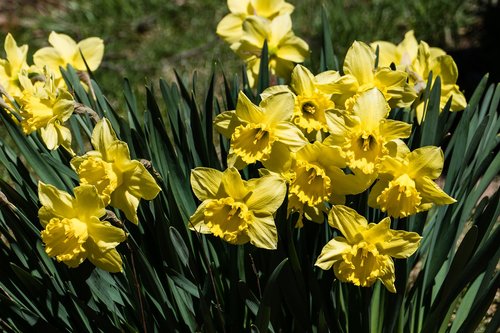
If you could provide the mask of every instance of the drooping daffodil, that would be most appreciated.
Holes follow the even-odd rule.
[[[97,37],[93,37],[87,38],[77,43],[70,36],[52,31],[48,39],[52,47],[45,47],[35,52],[33,56],[33,60],[35,65],[40,68],[48,67],[55,75],[56,80],[61,78],[60,67],[65,68],[68,64],[79,71],[87,71],[86,63],[91,71],[95,71],[99,66],[102,60],[104,52],[104,45],[103,40]]]
[[[290,14],[294,11],[294,6],[282,0],[229,0],[226,2],[231,13],[225,16],[219,23],[217,27],[216,33],[228,43],[231,44],[235,44],[239,43],[243,34],[243,21],[250,16],[259,16],[270,20],[279,15]]]
[[[40,221],[44,229],[41,233],[42,240],[45,244],[45,251],[49,256],[53,257],[71,267],[77,267],[86,259],[101,269],[112,272],[122,272],[122,259],[116,249],[117,245],[126,239],[126,233],[121,229],[113,226],[108,222],[99,220],[106,214],[104,205],[95,187],[90,185],[82,185],[74,188],[74,198],[66,192],[59,190],[53,186],[40,182],[38,187],[39,199],[42,205],[38,213]]]
[[[391,293],[396,293],[395,282],[395,270],[393,258],[409,258],[418,248],[421,238],[417,233],[390,229],[391,222],[389,216],[378,223],[368,223],[365,218],[349,207],[338,205],[331,208],[328,221],[331,226],[341,232],[343,236],[338,236],[329,241],[322,250],[315,264],[323,270],[333,269],[336,277],[343,282],[348,282],[360,287],[368,287],[372,285],[379,279]]]
[[[257,106],[250,101],[243,92],[239,92],[236,110],[224,112],[215,118],[215,125],[218,131],[231,140],[228,158],[228,165],[241,169],[249,164],[267,160],[276,145],[286,145],[289,150],[296,151],[308,142],[300,130],[290,122],[293,116],[294,104],[294,97],[290,92],[283,92],[274,94],[265,99]]]
[[[346,155],[348,166],[353,170],[358,170],[367,175],[376,175],[376,167],[381,157],[388,153],[388,151],[385,145],[392,140],[410,137],[411,131],[411,125],[403,122],[390,119],[387,118],[390,109],[382,93],[378,89],[374,88],[359,95],[353,107],[352,114],[345,114],[340,116],[332,114],[329,117],[330,135],[323,141],[327,145],[340,147]]]
[[[398,145],[396,156],[387,155],[382,158],[378,166],[379,179],[372,189],[369,195],[368,203],[371,207],[378,208],[387,213],[391,216],[400,218],[409,216],[422,211],[428,210],[435,205],[442,205],[451,204],[457,201],[442,190],[433,180],[439,177],[443,169],[444,159],[442,150],[438,147],[429,146],[419,148],[411,152],[404,144]]]
[[[72,96],[65,88],[57,88],[52,75],[45,73],[44,77],[44,81],[37,81],[33,83],[26,72],[19,74],[19,80],[22,91],[16,99],[20,107],[21,125],[24,133],[29,134],[35,131],[39,131],[42,139],[49,150],[53,150],[62,145],[67,151],[73,154],[71,143],[72,136],[70,130],[63,125],[70,117],[74,110],[74,101]]]
[[[268,175],[246,181],[242,179],[237,169],[229,168],[223,172],[208,168],[195,168],[191,174],[191,185],[194,193],[202,202],[190,219],[189,229],[206,234],[212,234],[232,244],[243,244],[249,242],[257,247],[267,249],[276,249],[278,240],[277,232],[273,215],[283,202],[286,192],[285,182],[279,177],[274,175]]]
[[[271,74],[284,78],[288,80],[295,64],[304,62],[309,52],[309,46],[305,41],[293,34],[290,15],[283,15],[275,17],[271,20],[256,16],[248,17],[243,24],[243,33],[239,43],[232,49],[246,62],[249,84],[253,87],[256,82],[259,73],[262,50],[265,41],[267,41],[268,53],[268,63]]]
[[[126,142],[119,141],[108,119],[103,118],[96,125],[93,131],[91,141],[95,150],[88,152],[84,155],[75,157],[71,160],[71,165],[79,176],[81,184],[89,184],[96,187],[103,202],[123,211],[127,219],[133,223],[138,224],[137,208],[141,199],[152,200],[159,194],[160,188],[153,177],[140,161],[130,159],[130,152]]]

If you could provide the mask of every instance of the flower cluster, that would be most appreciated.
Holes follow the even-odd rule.
[[[263,0],[228,0],[228,7],[231,13],[225,16],[217,26],[217,34],[231,45],[231,49],[239,55],[245,62],[247,66],[247,73],[250,86],[254,86],[258,76],[263,45],[267,41],[269,66],[272,74],[284,78],[288,78],[295,63],[302,63],[308,55],[309,47],[305,41],[293,34],[290,14],[294,11],[294,6],[282,0],[273,1]]]
[[[99,67],[103,56],[104,48],[103,40],[94,36],[77,43],[67,35],[53,32],[49,35],[49,42],[53,47],[45,47],[35,52],[33,56],[33,65],[28,65],[27,61],[28,45],[18,46],[14,38],[10,33],[6,36],[4,46],[6,58],[0,60],[0,95],[4,96],[10,106],[9,110],[13,113],[12,117],[20,122],[25,134],[39,132],[48,149],[53,150],[61,146],[72,154],[71,143],[71,133],[65,124],[74,111],[74,100],[64,82],[60,68],[71,64],[78,72],[86,73],[87,68],[93,71]]]
[[[425,42],[420,43],[414,57],[406,53],[410,32],[401,46],[390,48],[388,43],[379,42],[369,45],[356,40],[347,52],[342,72],[328,71],[315,75],[300,64],[293,68],[288,85],[274,85],[262,92],[258,104],[254,104],[244,93],[240,92],[235,110],[223,112],[214,121],[216,129],[230,141],[227,160],[228,168],[225,172],[202,168],[193,170],[191,180],[193,191],[202,202],[190,220],[190,228],[199,232],[212,234],[232,244],[251,243],[258,247],[273,249],[277,246],[276,228],[272,218],[286,194],[288,215],[297,213],[296,227],[303,227],[304,220],[323,223],[327,214],[330,226],[342,233],[326,244],[315,264],[324,269],[333,269],[338,279],[360,286],[369,286],[379,279],[391,293],[396,291],[394,285],[395,276],[393,258],[407,258],[417,250],[421,238],[417,233],[390,229],[391,218],[404,218],[429,209],[434,206],[455,203],[434,181],[440,176],[444,161],[442,150],[438,147],[423,147],[410,151],[403,140],[409,138],[412,132],[412,124],[388,118],[392,108],[415,110],[419,122],[426,120],[422,115],[422,85],[426,86],[430,71],[442,77],[442,101],[446,104],[451,97],[451,112],[463,109],[465,101],[456,84],[456,69],[452,59],[441,51],[431,51]],[[219,25],[218,31],[236,50],[247,49],[248,31],[261,31],[251,25],[259,19],[251,15],[265,15],[271,25],[292,9],[282,1],[274,1],[265,6],[260,1],[246,1],[243,7],[236,6],[236,2],[229,1],[231,12]],[[359,194],[368,191],[368,205],[389,215],[378,223],[369,223],[353,209],[346,206],[346,196]],[[259,171],[261,178],[243,181],[238,171],[251,164],[263,166]],[[391,58],[388,50],[394,50]],[[380,56],[377,62],[377,48]]]

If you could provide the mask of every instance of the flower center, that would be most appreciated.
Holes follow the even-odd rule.
[[[230,243],[237,243],[239,238],[247,235],[248,224],[251,223],[251,212],[248,211],[248,207],[244,204],[239,202],[235,202],[233,198],[228,197],[223,199],[213,200],[208,203],[204,212],[205,222],[207,226],[215,236],[219,237]]]
[[[302,106],[302,111],[305,113],[314,114],[316,112],[317,108],[317,106],[313,103],[309,101],[307,102],[305,102]]]
[[[308,133],[321,130],[326,131],[328,130],[325,113],[325,111],[334,107],[334,104],[327,95],[319,93],[314,93],[314,94],[306,96],[297,95],[296,100],[293,122],[300,128],[304,130]]]
[[[299,201],[303,204],[307,204],[312,207],[313,207],[327,200],[331,192],[331,181],[323,169],[318,166],[305,162],[300,161],[296,169],[296,176],[290,187],[290,193],[296,195]]]
[[[380,156],[379,156],[382,152],[382,146],[379,142],[378,138],[372,133],[368,133],[363,131],[363,132],[354,134],[351,138],[349,158],[349,167],[359,169],[366,174],[372,174],[375,170],[375,163]]]
[[[232,136],[231,141],[231,146],[234,153],[240,157],[245,163],[250,164],[260,161],[266,160],[269,156],[273,144],[275,140],[275,138],[270,131],[260,124],[247,124],[238,126]]]
[[[377,202],[380,206],[383,212],[387,211],[390,216],[397,217],[405,217],[417,213],[422,199],[415,186],[415,182],[406,174],[404,174],[389,182],[388,187],[384,189],[377,199]]]
[[[375,246],[364,242],[360,242],[352,247],[351,251],[348,252],[343,255],[343,261],[338,263],[335,271],[337,276],[343,281],[350,282],[358,286],[369,287],[380,277],[383,270],[381,266],[380,256]]]

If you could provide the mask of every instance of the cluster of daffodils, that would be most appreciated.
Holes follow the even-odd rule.
[[[70,267],[78,267],[86,258],[99,268],[112,272],[122,271],[122,260],[116,249],[117,245],[126,239],[125,230],[100,219],[108,215],[105,208],[109,205],[122,211],[128,221],[138,224],[137,208],[141,199],[151,200],[155,198],[160,190],[153,177],[139,161],[130,159],[129,149],[125,142],[118,140],[108,120],[104,118],[97,123],[93,131],[91,141],[94,149],[81,156],[74,157],[71,161],[71,165],[80,178],[80,185],[74,189],[74,196],[43,183],[39,183],[39,196],[42,206],[39,211],[39,217],[44,229],[41,233],[47,254],[66,264]]]
[[[17,121],[26,135],[37,131],[48,149],[53,150],[60,146],[66,149],[73,157],[70,163],[80,179],[80,185],[73,189],[74,196],[40,181],[38,191],[41,204],[39,215],[42,226],[41,238],[45,245],[46,253],[71,267],[78,267],[86,258],[97,267],[112,272],[122,271],[122,259],[115,247],[127,238],[124,229],[110,223],[110,211],[105,211],[108,205],[122,211],[127,220],[138,225],[137,209],[141,199],[152,200],[161,191],[155,180],[140,161],[131,160],[127,144],[119,140],[107,119],[101,119],[95,125],[91,139],[93,149],[82,156],[75,156],[71,147],[71,131],[65,124],[75,111],[74,98],[67,88],[60,69],[71,65],[81,77],[84,85],[91,88],[86,70],[95,71],[101,63],[104,49],[103,40],[92,36],[77,43],[67,35],[52,32],[49,37],[50,46],[36,51],[33,56],[33,66],[27,63],[28,45],[18,46],[12,35],[8,34],[5,40],[6,59],[0,59],[0,79],[2,107],[11,112],[12,118]]]
[[[463,110],[466,102],[456,83],[457,75],[455,62],[441,50],[431,48],[424,42],[417,43],[410,31],[399,46],[384,42],[376,42],[371,45],[356,41],[347,52],[342,72],[328,71],[314,75],[299,63],[291,72],[289,85],[271,86],[260,95],[260,104],[255,104],[241,91],[235,110],[223,112],[215,120],[215,128],[230,141],[227,163],[229,168],[222,172],[206,168],[192,170],[191,185],[201,203],[190,220],[189,227],[197,232],[215,235],[232,244],[250,243],[264,249],[276,249],[278,240],[273,215],[285,200],[289,216],[296,213],[296,227],[302,227],[305,221],[324,223],[326,215],[329,225],[341,234],[326,244],[316,262],[321,269],[332,269],[339,280],[367,288],[379,279],[390,292],[396,292],[393,258],[407,258],[417,250],[421,239],[417,233],[390,229],[391,218],[404,218],[427,210],[436,205],[446,205],[456,202],[433,181],[440,177],[444,162],[443,152],[439,147],[427,146],[410,151],[403,140],[411,136],[412,124],[387,118],[392,108],[402,108],[415,111],[419,123],[425,120],[422,96],[431,72],[442,80],[441,109],[449,102],[451,111]],[[259,18],[252,18],[249,13],[276,15],[266,18],[269,24],[289,13],[291,7],[282,1],[263,2],[247,0],[242,8],[229,1],[232,13],[220,23],[218,32],[225,38],[230,38],[234,49],[247,49],[248,32],[259,30],[250,26]],[[346,206],[346,196],[359,194],[368,191],[368,205],[389,215],[378,223],[370,223],[353,209]],[[262,166],[257,179],[243,180],[238,171],[251,164]]]
[[[225,16],[217,26],[217,34],[227,42],[235,53],[245,61],[250,86],[254,86],[258,76],[263,45],[267,41],[269,66],[272,74],[284,78],[289,78],[290,73],[296,63],[302,63],[308,55],[309,47],[305,41],[293,34],[291,16],[294,6],[282,0],[228,0],[227,4],[231,13]]]
[[[96,37],[87,38],[77,43],[69,36],[52,32],[49,37],[50,47],[45,47],[35,52],[33,56],[33,64],[29,65],[27,61],[28,45],[18,46],[12,35],[8,34],[5,39],[4,46],[6,58],[0,60],[0,98],[2,102],[2,106],[11,112],[14,120],[19,122],[25,134],[38,132],[49,150],[53,150],[61,146],[72,154],[70,130],[64,125],[74,112],[74,100],[64,82],[60,69],[70,65],[76,70],[83,74],[89,69],[93,71],[100,65],[103,55],[104,49],[103,41]]]

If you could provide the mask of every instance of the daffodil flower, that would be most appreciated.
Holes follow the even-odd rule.
[[[67,90],[56,87],[53,76],[45,73],[45,81],[37,81],[33,84],[25,71],[19,75],[20,85],[22,89],[21,93],[17,99],[21,109],[21,125],[24,133],[29,134],[38,130],[47,148],[51,150],[57,149],[60,145],[73,154],[71,147],[71,131],[63,125],[70,117],[74,110],[74,101],[72,96]]]
[[[403,41],[397,45],[386,41],[376,41],[370,44],[370,45],[374,51],[379,47],[378,66],[381,67],[388,67],[393,63],[399,70],[406,71],[407,66],[411,66],[417,57],[418,47],[418,43],[414,35],[414,31],[412,29],[406,33]]]
[[[386,218],[378,223],[368,223],[366,219],[351,208],[341,205],[332,207],[328,221],[331,226],[341,232],[344,237],[338,236],[328,242],[322,250],[315,264],[323,270],[333,269],[336,277],[343,282],[348,282],[360,287],[369,287],[379,279],[390,292],[395,293],[395,270],[393,258],[409,258],[418,248],[421,238],[417,233],[390,229],[390,218]]]
[[[361,173],[355,174],[345,174],[342,169],[346,167],[346,161],[339,147],[329,147],[317,141],[312,144],[308,144],[295,153],[291,153],[284,150],[280,152],[275,152],[265,164],[269,171],[278,173],[289,183],[288,200],[288,213],[296,212],[300,213],[296,227],[303,227],[302,219],[304,215],[308,220],[319,223],[324,221],[323,213],[328,211],[327,203],[333,203],[338,204],[345,203],[345,195],[361,193],[369,187],[373,180]]]
[[[361,42],[355,41],[348,51],[345,58],[343,69],[345,75],[341,77],[336,81],[332,83],[325,84],[324,89],[333,94],[332,98],[340,108],[343,104],[346,110],[350,110],[356,98],[362,93],[373,88],[377,88],[381,91],[391,107],[407,107],[411,105],[416,98],[416,94],[412,88],[407,82],[408,76],[406,72],[398,70],[393,70],[388,67],[375,67],[376,54],[367,44]]]
[[[335,104],[331,99],[331,95],[322,90],[320,84],[324,84],[337,80],[341,75],[335,71],[326,71],[315,76],[305,67],[301,65],[296,65],[292,73],[290,87],[281,85],[269,87],[260,95],[264,98],[276,93],[284,91],[288,91],[293,93],[295,97],[295,107],[292,122],[300,128],[309,139],[315,139],[317,135],[328,131],[327,119],[326,114],[335,108]]]
[[[67,35],[57,33],[53,31],[49,36],[49,42],[53,47],[45,47],[35,52],[33,59],[35,65],[40,68],[47,66],[55,75],[56,79],[61,78],[60,67],[65,67],[69,64],[78,71],[86,71],[85,61],[91,71],[95,71],[101,63],[104,51],[104,45],[102,39],[95,37],[87,38],[77,43],[72,38]]]
[[[215,119],[215,126],[220,133],[231,139],[228,157],[228,165],[241,169],[247,165],[260,161],[266,161],[276,145],[286,145],[290,150],[296,151],[308,142],[300,130],[289,122],[293,115],[294,99],[292,94],[286,92],[275,94],[265,99],[257,106],[250,101],[243,92],[240,92],[235,111],[228,111],[221,114]]]
[[[194,193],[202,202],[190,219],[189,229],[206,234],[212,234],[232,244],[243,244],[249,242],[257,247],[267,249],[276,249],[278,240],[276,227],[274,221],[273,215],[283,202],[286,192],[285,182],[279,177],[272,175],[268,175],[247,181],[243,180],[236,168],[228,168],[223,172],[208,168],[195,168],[191,174],[191,185]]]
[[[434,78],[440,76],[441,84],[440,111],[442,110],[451,97],[450,111],[460,111],[466,108],[467,102],[459,87],[456,83],[458,78],[458,69],[452,57],[446,54],[435,57],[427,43],[421,41],[419,45],[417,57],[411,68],[411,77],[414,84],[414,89],[421,97],[428,81],[431,71]],[[424,100],[417,99],[414,106],[418,122],[421,123],[424,117]]]
[[[268,19],[272,19],[279,15],[290,14],[294,11],[294,6],[282,0],[229,0],[226,2],[231,13],[225,16],[219,23],[217,27],[216,33],[228,43],[231,44],[238,44],[243,34],[243,23],[246,18],[253,15],[262,17]]]
[[[258,76],[262,49],[265,41],[267,41],[269,62],[269,67],[272,74],[283,78],[288,79],[296,63],[302,63],[308,55],[309,48],[306,42],[293,34],[290,15],[280,15],[271,20],[255,16],[248,17],[243,24],[243,34],[239,44],[232,48],[247,64],[247,70],[250,86],[253,86]]]
[[[0,83],[10,95],[15,97],[19,96],[22,90],[18,79],[19,73],[23,70],[27,70],[29,67],[26,61],[28,49],[27,45],[18,46],[13,36],[9,33],[5,38],[4,47],[6,54],[6,59],[0,59]]]
[[[72,166],[79,176],[81,184],[89,184],[96,187],[103,202],[123,211],[127,219],[138,225],[137,209],[141,198],[147,200],[153,200],[161,190],[154,179],[141,162],[135,160],[131,160],[128,146],[125,142],[118,140],[108,120],[104,118],[97,123],[92,134],[92,144],[95,150],[88,152],[83,156],[74,157],[71,161]]]
[[[112,272],[122,272],[122,260],[116,249],[117,245],[126,239],[126,234],[122,229],[112,226],[109,222],[99,221],[106,213],[104,204],[99,196],[96,187],[89,185],[82,185],[74,188],[74,197],[67,193],[59,190],[53,186],[40,182],[38,187],[39,197],[42,206],[39,211],[39,218],[44,229],[41,233],[42,240],[45,244],[45,251],[51,257],[63,262],[70,267],[78,267],[86,258],[96,266],[104,270]]]
[[[397,156],[388,155],[382,158],[379,164],[378,169],[380,179],[374,186],[369,195],[368,203],[371,207],[378,208],[394,217],[406,217],[429,209],[434,205],[441,205],[452,204],[456,201],[439,188],[433,180],[440,176],[444,162],[443,152],[440,148],[431,146],[418,148],[412,152],[404,145],[399,145],[397,149]]]
[[[385,145],[392,140],[409,137],[411,133],[411,125],[400,121],[386,119],[390,109],[383,95],[378,89],[374,88],[359,95],[353,107],[352,114],[347,114],[342,116],[338,116],[333,114],[329,115],[330,136],[323,140],[325,144],[331,146],[337,146],[341,148],[345,154],[348,162],[348,166],[353,170],[358,170],[367,175],[376,174],[376,166],[380,158],[389,152]]]

